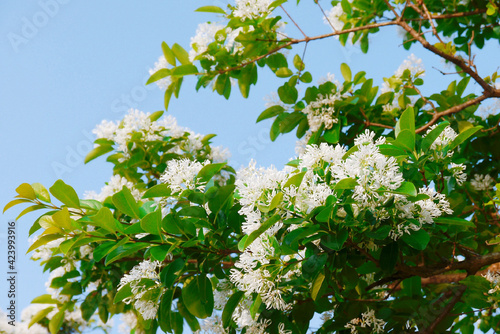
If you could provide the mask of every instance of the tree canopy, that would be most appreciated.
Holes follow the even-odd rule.
[[[257,122],[273,118],[270,137],[274,142],[280,135],[296,131],[298,153],[283,168],[259,167],[255,161],[237,171],[228,164],[228,150],[210,144],[214,135],[199,135],[177,124],[176,120],[162,111],[147,113],[133,109],[119,122],[104,121],[95,128],[95,147],[86,158],[87,163],[106,154],[114,173],[100,193],[90,192],[80,197],[72,187],[59,179],[48,189],[39,183],[19,185],[16,198],[5,206],[28,205],[19,215],[41,210],[29,233],[37,235],[29,250],[51,274],[47,294],[37,297],[19,325],[41,333],[73,333],[96,327],[109,330],[108,320],[120,313],[129,333],[182,333],[186,324],[197,333],[463,333],[500,331],[500,316],[496,310],[500,295],[500,192],[499,181],[500,141],[499,85],[496,72],[482,75],[473,55],[487,44],[500,41],[499,1],[373,0],[314,1],[332,32],[310,37],[286,8],[304,5],[305,1],[237,0],[227,7],[203,6],[197,11],[213,13],[213,22],[201,23],[187,50],[178,43],[161,43],[163,53],[148,79],[165,90],[165,111],[172,97],[178,96],[185,77],[196,77],[195,90],[207,88],[228,99],[238,90],[243,97],[251,98],[251,85],[257,85],[259,73],[271,70],[282,82],[276,89],[278,100],[259,115]],[[307,45],[321,39],[338,38],[342,45],[357,45],[369,57],[370,35],[394,25],[401,31],[399,43],[408,51],[418,44],[451,66],[451,73],[443,73],[443,90],[423,94],[425,69],[413,53],[378,86],[362,71],[354,74],[346,63],[339,64],[342,80],[328,76],[315,84],[306,64]],[[473,84],[481,87],[479,94],[470,91]],[[311,328],[313,316],[320,326]],[[3,323],[0,332],[11,333]],[[299,35],[292,37],[290,30],[294,27]]]

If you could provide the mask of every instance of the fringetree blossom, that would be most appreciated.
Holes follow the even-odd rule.
[[[186,324],[195,333],[269,333],[273,334],[338,333],[444,333],[499,332],[500,218],[499,113],[495,106],[500,94],[497,72],[486,73],[473,54],[491,40],[500,40],[497,28],[500,17],[498,5],[491,1],[475,2],[334,1],[330,4],[300,1],[236,0],[224,8],[209,3],[197,10],[216,14],[215,21],[200,23],[187,51],[178,43],[162,43],[163,54],[150,72],[149,84],[156,82],[165,92],[165,110],[192,76],[197,90],[208,87],[228,100],[237,88],[245,99],[263,71],[271,70],[279,84],[271,102],[256,121],[271,120],[270,137],[273,142],[283,135],[294,131],[298,139],[296,154],[285,166],[260,167],[255,160],[237,171],[230,166],[228,149],[210,145],[214,135],[201,135],[179,125],[173,116],[131,109],[120,121],[104,121],[95,128],[95,146],[84,161],[88,162],[104,155],[112,167],[111,178],[99,192],[91,191],[82,195],[60,179],[47,189],[39,183],[22,183],[16,190],[16,198],[5,206],[29,205],[18,217],[30,212],[42,212],[30,227],[31,255],[49,274],[46,294],[37,297],[12,328],[8,314],[0,314],[0,333],[70,333],[97,330],[109,331],[114,317],[121,318],[120,332],[133,334],[182,333]],[[393,73],[378,81],[367,77],[367,70],[354,73],[346,63],[339,64],[341,80],[330,74],[315,82],[304,61],[310,58],[308,44],[336,36],[341,46],[354,45],[368,54],[372,34],[391,26],[403,31],[396,44],[413,51]],[[422,61],[416,54],[424,49],[456,67],[445,69],[438,91],[429,92]],[[314,6],[332,28],[314,36],[288,8],[293,5]]]

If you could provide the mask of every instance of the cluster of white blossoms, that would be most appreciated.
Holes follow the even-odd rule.
[[[233,12],[234,16],[242,19],[240,20],[257,18],[261,16],[269,14],[271,11],[269,7],[273,1],[271,0],[236,0],[236,6]]]
[[[242,50],[242,44],[236,41],[236,39],[241,32],[249,32],[254,30],[254,26],[244,27],[246,28],[241,27],[236,29],[228,28],[218,23],[205,22],[198,25],[195,36],[191,37],[191,49],[189,53],[189,57],[192,62],[200,55],[201,55],[207,51],[210,44],[216,41],[222,45],[229,52],[236,54]],[[214,57],[209,55],[204,55],[208,59],[214,60]]]
[[[326,17],[323,17],[323,19],[324,23],[331,26],[335,33],[336,32],[340,31],[343,29],[344,23],[341,18],[345,13],[344,12],[340,3],[337,4],[337,5],[333,7],[326,13]],[[338,36],[335,37],[338,39]]]
[[[459,185],[462,185],[467,179],[467,174],[464,173],[465,169],[466,171],[466,167],[464,164],[460,164],[450,163],[449,169],[452,173],[453,176],[456,180]]]
[[[186,189],[190,189],[192,190],[197,189],[203,191],[206,185],[200,183],[196,177],[202,168],[210,163],[207,159],[202,163],[196,161],[192,161],[188,159],[180,159],[178,160],[172,160],[168,161],[166,170],[160,178],[161,181],[169,186],[173,194],[178,193]]]
[[[307,105],[302,111],[307,117],[309,129],[301,140],[297,141],[295,150],[298,155],[302,154],[305,150],[308,142],[314,132],[318,131],[323,124],[325,130],[331,129],[334,124],[338,123],[338,119],[336,115],[336,111],[334,107],[335,102],[347,96],[346,94],[340,94],[340,92],[342,85],[339,81],[335,80],[335,76],[329,73],[326,78],[322,78],[321,83],[330,82],[334,83],[336,87],[339,87],[336,93],[324,96],[319,94],[316,100]]]
[[[492,272],[493,271],[488,270],[486,274],[482,275],[485,279],[489,281],[493,287],[493,288],[488,291],[489,294],[492,294],[497,292],[500,291],[500,272],[496,271]]]
[[[22,310],[20,320],[15,322],[15,327],[9,324],[10,319],[6,318],[5,314],[0,310],[0,334],[49,334],[49,330],[36,322],[30,326],[32,319],[40,312],[48,308],[52,308],[46,316],[48,320],[52,319],[59,311],[56,304],[31,304]],[[90,332],[92,330],[96,328],[102,328],[104,331],[109,330],[113,322],[111,318],[105,325],[102,321],[93,318],[89,321],[83,320],[80,308],[72,310],[65,310],[63,323],[68,327],[80,333]]]
[[[374,310],[370,309],[362,314],[360,318],[356,318],[351,320],[345,327],[351,330],[351,334],[358,334],[358,327],[364,328],[371,327],[373,333],[383,333],[386,322],[380,319],[376,318]]]
[[[445,214],[452,214],[453,212],[445,195],[435,191],[433,188],[420,188],[417,194],[423,194],[428,196],[429,198],[410,203],[404,196],[398,195],[395,196],[395,206],[397,210],[397,214],[399,218],[413,219],[417,219],[419,224],[417,224],[410,222],[401,223],[394,229],[390,233],[391,238],[395,240],[402,236],[405,233],[409,234],[411,230],[415,231],[419,230],[423,224],[432,224],[435,219]]]
[[[475,174],[473,179],[470,182],[472,187],[477,191],[486,191],[492,189],[494,185],[495,181],[491,176],[487,174],[485,175],[479,174]]]
[[[443,160],[447,157],[453,156],[453,150],[446,151],[447,146],[459,135],[449,126],[446,126],[430,147],[434,154],[434,156],[431,156],[430,159],[431,161],[438,160]],[[423,137],[424,138],[435,128],[437,127],[437,123],[436,125],[431,126]]]
[[[106,185],[102,187],[100,193],[96,193],[95,191],[87,191],[83,194],[85,199],[93,199],[102,202],[107,198],[122,190],[124,186],[130,190],[132,195],[136,201],[140,201],[144,193],[136,189],[133,183],[122,176],[118,175],[113,175],[110,180]]]
[[[381,210],[375,210],[376,207],[381,205],[392,195],[386,192],[380,193],[378,190],[382,187],[387,191],[395,190],[400,187],[404,180],[398,164],[394,157],[387,157],[380,153],[378,146],[385,143],[385,138],[381,137],[374,141],[375,133],[367,130],[355,139],[355,144],[359,149],[350,155],[343,163],[331,166],[332,175],[339,181],[346,178],[351,178],[357,180],[357,185],[355,186],[353,198],[359,208],[369,208],[381,218],[385,218]]]
[[[129,274],[125,274],[121,279],[118,288],[118,290],[129,284],[133,295],[125,299],[122,301],[128,304],[133,304],[135,308],[142,316],[146,320],[155,318],[159,304],[158,300],[150,300],[142,297],[149,291],[156,289],[160,290],[156,297],[159,299],[163,291],[160,280],[159,274],[159,270],[161,267],[161,263],[157,261],[144,260],[144,261],[133,267]],[[146,278],[148,282],[144,282]]]
[[[324,124],[324,128],[328,129],[332,128],[333,124],[339,122],[335,115],[334,103],[342,96],[339,93],[326,96],[319,95],[316,101],[311,102],[308,106],[301,111],[308,116],[307,118],[310,129],[310,131],[314,132],[318,131],[320,127]]]
[[[405,59],[395,72],[393,76],[389,78],[384,78],[384,81],[381,86],[381,94],[392,91],[395,93],[392,104],[391,102],[383,106],[383,111],[387,113],[391,113],[395,110],[400,110],[399,102],[399,98],[402,93],[401,86],[403,73],[407,70],[411,71],[410,72],[411,79],[414,80],[425,75],[425,69],[423,65],[422,59],[419,58],[412,54]]]

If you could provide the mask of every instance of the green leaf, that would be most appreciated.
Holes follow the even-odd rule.
[[[210,316],[213,312],[214,302],[212,288],[212,284],[205,274],[201,274],[196,276],[187,283],[182,290],[182,298],[186,307],[190,313],[197,317],[197,318],[204,319]]]
[[[30,212],[42,209],[46,209],[46,206],[44,205],[35,205],[28,207],[23,210],[16,218],[15,220],[17,220],[21,217]]]
[[[346,63],[342,63],[340,67],[342,75],[343,76],[345,81],[349,82],[352,81],[352,75],[351,70],[347,64]]]
[[[49,188],[52,195],[64,204],[70,207],[76,208],[80,208],[80,202],[76,192],[73,188],[65,183],[60,179],[55,182],[53,186]]]
[[[105,265],[108,265],[122,258],[126,257],[135,253],[142,249],[143,249],[151,245],[148,243],[136,243],[134,244],[127,244],[118,247],[112,251],[106,256]]]
[[[407,196],[413,196],[413,197],[417,196],[417,191],[415,185],[412,183],[407,181],[403,181],[400,187],[390,192]]]
[[[116,233],[116,223],[113,214],[109,208],[105,207],[104,207],[99,210],[97,214],[89,217],[94,224],[95,225],[99,227],[103,228],[111,233]]]
[[[16,199],[11,201],[4,207],[3,212],[4,213],[10,208],[16,205],[24,203],[33,203],[30,200],[26,199]]]
[[[301,60],[300,56],[296,54],[294,57],[293,62],[295,68],[299,71],[303,71],[305,69],[305,65],[303,61]]]
[[[439,136],[442,132],[449,124],[450,123],[446,121],[441,123],[432,130],[422,139],[421,150],[426,154],[434,142]]]
[[[422,285],[421,284],[421,277],[417,276],[413,276],[402,281],[402,291],[407,297],[414,298],[418,298],[421,294]]]
[[[148,85],[162,79],[171,75],[172,74],[173,74],[171,70],[169,69],[162,68],[157,71],[150,76],[146,83],[146,85]]]
[[[49,329],[51,334],[55,334],[59,333],[59,331],[62,325],[64,319],[65,311],[64,309],[56,313],[49,322]]]
[[[298,97],[298,93],[297,89],[293,86],[291,86],[287,83],[284,84],[284,85],[278,88],[278,94],[281,101],[287,104],[295,104],[295,101],[296,103]]]
[[[35,193],[37,198],[43,201],[48,202],[50,203],[51,199],[50,200],[50,195],[48,191],[42,184],[38,183],[34,183],[31,185]]]
[[[308,83],[312,82],[313,78],[310,72],[307,71],[305,72],[300,76],[299,80],[305,83]]]
[[[243,249],[245,249],[255,240],[267,230],[281,219],[281,217],[279,214],[275,214],[263,223],[261,225],[258,229],[252,232],[246,239],[244,244]]]
[[[395,129],[395,133],[396,137],[398,137],[400,132],[404,130],[407,130],[415,136],[415,116],[413,107],[408,107],[402,114],[396,125]]]
[[[156,235],[162,235],[161,228],[161,223],[162,219],[161,208],[159,208],[155,211],[150,213],[143,217],[140,223],[140,225],[145,232]]]
[[[213,198],[210,199],[208,203],[210,210],[215,213],[218,213],[222,208],[232,197],[233,193],[235,189],[235,185],[234,184],[230,184],[230,185],[223,186],[218,189]]]
[[[112,201],[116,208],[127,215],[133,218],[140,219],[140,214],[139,207],[136,201],[132,195],[129,189],[124,185],[120,192],[116,193],[112,196]]]
[[[120,302],[129,297],[133,295],[132,289],[129,282],[118,289],[116,293],[114,298],[114,302],[115,304]]]
[[[16,192],[19,194],[18,197],[34,200],[36,199],[36,195],[35,191],[31,185],[27,183],[24,183],[22,184],[16,188]]]
[[[292,185],[296,187],[297,188],[299,188],[305,175],[305,172],[300,172],[290,177],[287,181],[283,187],[284,188],[286,188],[292,186]]]
[[[186,65],[181,65],[172,69],[171,75],[180,77],[188,75],[198,74],[199,72],[196,66],[195,66],[191,64],[184,64]]]
[[[179,44],[175,43],[172,47],[172,51],[181,64],[186,65],[191,64],[190,60],[189,59],[189,55],[187,51],[181,46]]]
[[[318,294],[323,284],[325,277],[325,275],[321,272],[320,271],[312,284],[311,291],[311,298],[314,300],[316,300],[318,296]]]
[[[440,217],[435,219],[434,218],[434,222],[439,224],[454,225],[466,227],[473,227],[473,229],[476,225],[471,221],[466,220],[462,218],[456,217]]]
[[[177,307],[180,314],[186,321],[190,327],[191,331],[195,332],[200,330],[200,325],[197,319],[189,312],[182,299],[182,295],[181,295],[177,304]]]
[[[100,304],[101,298],[101,294],[96,291],[91,291],[87,296],[84,301],[81,305],[81,309],[82,317],[85,321],[89,321],[90,319],[97,309],[99,304]]]
[[[392,272],[395,267],[396,264],[399,256],[399,250],[398,243],[396,242],[392,242],[383,247],[380,256],[380,268],[384,271],[388,272]]]
[[[285,78],[289,77],[293,75],[293,73],[289,68],[285,67],[280,67],[275,73],[276,76],[280,78]]]
[[[52,300],[52,296],[48,294],[44,294],[36,297],[31,301],[31,304],[57,304],[57,301],[53,299]]]
[[[84,162],[85,164],[113,150],[113,146],[111,145],[99,145],[91,150],[86,156]]]
[[[340,251],[348,237],[349,234],[347,230],[343,229],[333,234],[330,234],[326,236],[321,238],[321,244],[332,250],[336,251]]]
[[[478,131],[484,127],[481,126],[477,126],[475,127],[466,129],[466,130],[462,132],[450,143],[449,150],[452,150],[465,141],[473,135]]]
[[[168,254],[170,250],[170,246],[168,245],[158,245],[158,246],[150,248],[150,251],[152,258],[158,261],[163,262]]]
[[[146,198],[165,197],[169,197],[171,194],[171,190],[169,186],[165,184],[157,184],[145,192],[142,198]]]
[[[48,315],[54,308],[55,307],[48,307],[36,313],[31,319],[28,325],[28,329],[29,328],[34,324],[37,323]]]
[[[400,131],[398,135],[396,140],[392,143],[395,145],[411,152],[414,150],[415,146],[415,132],[409,131],[411,130],[404,130]]]
[[[185,261],[181,258],[177,258],[163,269],[162,270],[160,274],[160,279],[164,286],[168,288],[172,287],[175,282],[177,279],[182,273],[182,269],[183,269],[185,265]]]
[[[162,42],[162,50],[165,58],[170,65],[175,66],[176,66],[176,61],[174,53],[172,51],[168,45],[164,42]]]
[[[226,166],[226,163],[215,163],[213,164],[209,164],[203,167],[199,172],[196,177],[196,179],[200,182],[207,182],[225,166]]]
[[[276,194],[271,201],[269,208],[270,211],[276,208],[282,201],[284,196],[282,192],[281,191],[277,193]]]
[[[225,305],[222,314],[222,322],[223,328],[228,328],[230,325],[232,319],[232,315],[235,309],[238,305],[241,299],[244,295],[244,291],[236,291],[228,300]]]
[[[58,234],[46,234],[48,235],[43,235],[36,240],[28,249],[26,253],[26,254],[37,248],[46,244],[51,241],[58,239],[62,237],[62,235]]]
[[[202,6],[195,10],[195,12],[204,12],[211,13],[226,14],[226,12],[221,8],[217,6]]]
[[[380,144],[382,145],[378,145],[381,154],[388,156],[406,156],[407,154],[404,150],[397,146],[389,144]]]
[[[403,241],[413,248],[417,249],[418,250],[424,250],[427,246],[430,240],[430,238],[429,234],[425,230],[421,229],[417,231],[412,231],[410,235],[405,233],[401,238]]]
[[[266,119],[271,118],[280,114],[285,111],[285,110],[286,109],[279,105],[275,105],[268,108],[261,113],[257,119],[256,123]]]
[[[347,178],[340,180],[335,186],[335,190],[352,189],[354,189],[356,185],[358,185],[357,181],[355,179],[351,178]]]

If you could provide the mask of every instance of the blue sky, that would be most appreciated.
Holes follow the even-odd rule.
[[[149,70],[161,53],[161,42],[178,43],[189,49],[189,38],[194,35],[198,23],[218,20],[217,16],[193,12],[196,8],[206,5],[226,6],[227,1],[178,0],[120,1],[116,0],[100,1],[54,0],[29,1],[3,0],[0,9],[0,159],[0,206],[4,206],[15,194],[15,187],[24,182],[40,182],[48,188],[59,178],[72,185],[81,196],[87,190],[99,190],[111,175],[111,165],[101,159],[84,166],[83,159],[92,146],[92,129],[104,119],[120,120],[130,106],[150,113],[163,109],[163,93],[155,85],[145,86]],[[179,124],[202,134],[217,133],[214,144],[227,146],[232,153],[232,163],[236,168],[252,159],[265,166],[274,164],[280,167],[294,155],[294,134],[280,137],[272,144],[269,139],[269,123],[255,123],[256,118],[265,107],[263,98],[276,89],[280,81],[266,69],[260,73],[259,87],[253,87],[249,99],[243,99],[236,90],[229,101],[207,90],[195,93],[193,80],[185,81],[180,100],[172,100],[169,112],[178,119]],[[415,47],[409,52],[404,50],[394,28],[387,28],[384,32],[372,38],[369,53],[364,56],[356,46],[341,48],[335,38],[308,45],[305,63],[316,81],[330,71],[340,78],[339,64],[346,61],[355,72],[363,70],[380,85],[383,77],[392,75],[402,61],[412,52],[423,59],[427,70],[425,91],[445,89],[451,79],[442,75],[431,66],[444,67],[438,58],[421,48]],[[42,274],[41,268],[26,255],[28,230],[37,214],[30,214],[18,220],[18,306],[20,310],[38,295],[45,293],[46,274]],[[305,31],[311,35],[330,32],[329,27],[323,24],[321,13],[315,6],[302,6],[299,12],[292,1],[287,8]],[[476,58],[481,74],[490,73],[499,66],[490,59],[498,59],[499,49],[498,44],[480,53]],[[7,221],[16,217],[20,209],[10,210],[0,218],[0,239],[4,248]],[[0,309],[5,309],[7,302],[1,278]],[[291,36],[301,37],[296,29],[289,24],[287,31]],[[6,260],[0,258],[0,269],[3,277]],[[289,54],[302,53],[302,45]],[[327,1],[323,1],[325,8],[330,8]]]

